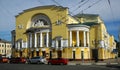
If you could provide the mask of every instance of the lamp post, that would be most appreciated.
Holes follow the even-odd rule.
[[[6,56],[6,42],[4,42],[5,46],[5,58]]]

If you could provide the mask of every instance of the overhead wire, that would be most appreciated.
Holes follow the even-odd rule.
[[[76,9],[73,10],[72,12],[74,12],[89,2],[89,0],[86,1],[84,0],[84,1],[82,1],[81,3],[84,2],[84,3],[79,5]],[[85,1],[85,2],[84,1]]]
[[[101,1],[103,0],[99,0],[94,3],[90,5],[86,8],[79,12],[82,13],[80,12],[84,13],[82,12],[92,7]]]
[[[52,0],[53,2],[60,6],[63,6],[57,2],[58,1]]]
[[[110,9],[112,15],[113,21],[114,23],[114,16],[111,4],[110,0],[108,0],[108,2]]]
[[[86,0],[80,0],[82,1],[78,2],[74,5],[70,7],[70,9],[74,7],[75,9],[75,6],[79,5],[85,1]]]
[[[53,2],[57,4],[57,5],[62,7],[63,6],[56,1],[54,0],[50,0]],[[61,19],[59,19],[59,13],[58,16],[58,20],[60,20],[67,18],[64,16],[61,17]],[[68,21],[68,19],[64,20],[66,21],[62,21],[62,23]],[[71,13],[70,10],[69,12]]]

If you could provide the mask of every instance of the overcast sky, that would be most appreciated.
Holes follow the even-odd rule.
[[[5,39],[10,41],[11,39],[11,31],[15,29],[15,15],[16,15],[26,9],[32,8],[37,6],[50,5],[59,5],[59,4],[65,7],[68,7],[70,11],[71,13],[72,11],[72,15],[74,15],[78,13],[82,13],[83,10],[83,13],[92,14],[99,14],[103,21],[104,21],[108,31],[108,33],[115,36],[115,39],[119,40],[118,39],[118,35],[120,28],[120,9],[119,4],[120,6],[120,0],[109,0],[110,1],[110,5],[108,1],[108,0],[0,0],[0,38]],[[111,3],[111,8],[110,6]]]

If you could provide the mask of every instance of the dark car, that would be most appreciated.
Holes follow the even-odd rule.
[[[0,58],[0,63],[9,63],[9,59],[5,57],[1,57],[3,58]]]
[[[8,62],[13,63],[26,63],[26,61],[27,63],[26,58],[18,57],[16,58],[10,58],[10,61]]]
[[[46,58],[44,58],[40,56],[35,56],[37,57],[33,57],[27,60],[29,64],[30,63],[34,63],[41,64],[39,63],[45,64],[46,62]]]
[[[54,64],[67,65],[68,64],[68,60],[63,58],[57,58],[55,59],[50,59],[48,60],[48,64]]]

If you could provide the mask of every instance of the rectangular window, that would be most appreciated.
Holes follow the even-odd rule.
[[[4,50],[2,50],[2,53],[4,53]]]
[[[9,45],[6,46],[9,48]]]
[[[9,50],[7,50],[7,53],[9,53]]]
[[[4,47],[4,45],[1,46]]]

